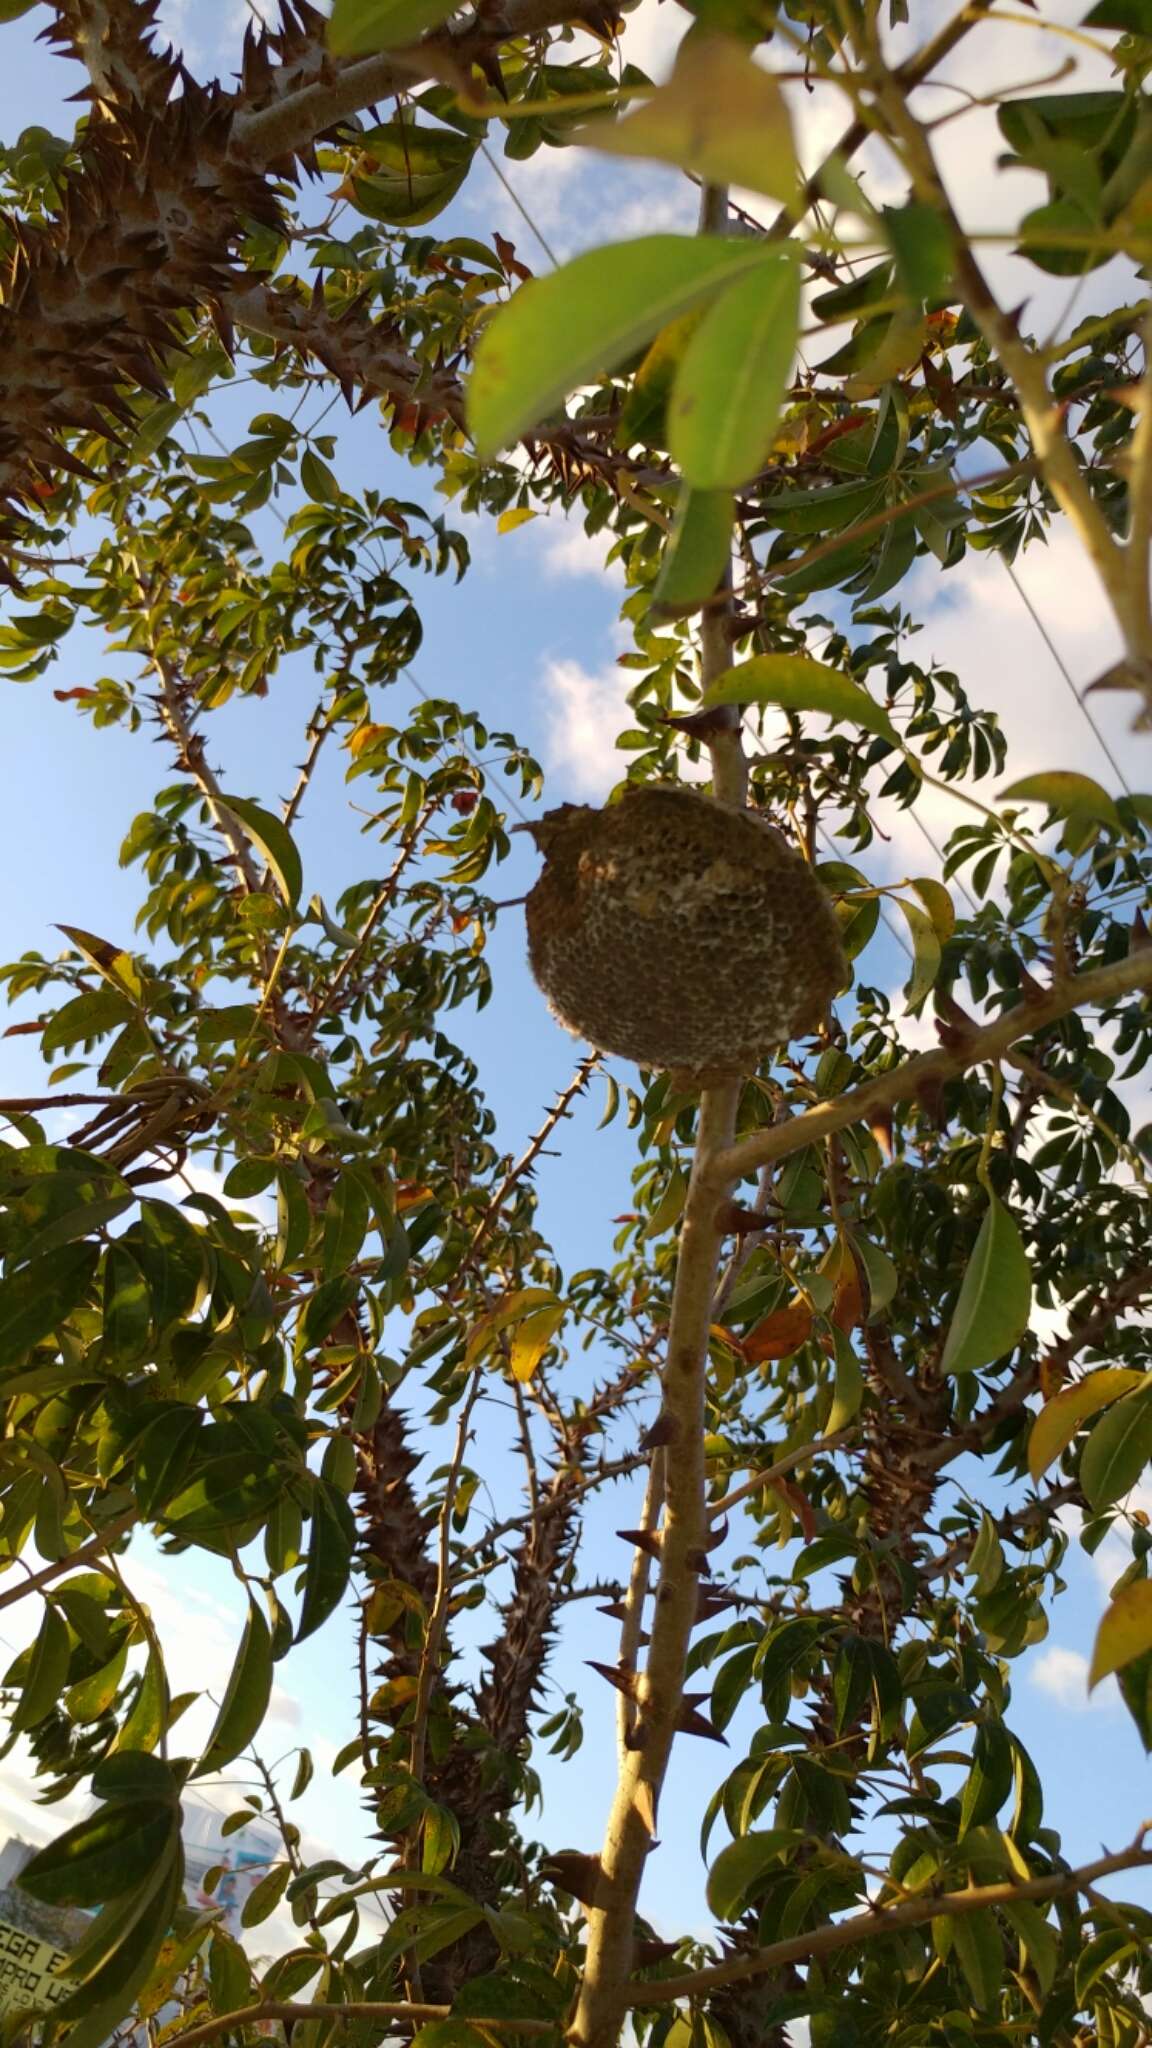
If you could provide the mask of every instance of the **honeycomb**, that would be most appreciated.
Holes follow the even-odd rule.
[[[530,966],[554,1014],[567,1029],[602,1050],[646,1066],[711,1076],[748,1073],[766,1055],[816,1027],[848,973],[832,903],[807,863],[767,821],[683,786],[656,784],[634,789],[606,809],[563,804],[529,828],[545,862],[526,904]]]

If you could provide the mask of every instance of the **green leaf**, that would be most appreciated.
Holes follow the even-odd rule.
[[[1144,1383],[1146,1375],[1139,1368],[1109,1367],[1091,1373],[1061,1389],[1046,1402],[1032,1424],[1028,1445],[1028,1470],[1036,1481],[1074,1439],[1082,1422]]]
[[[883,1247],[852,1233],[852,1243],[863,1265],[868,1285],[869,1321],[882,1314],[894,1299],[899,1286],[899,1271]]]
[[[45,1255],[97,1232],[131,1206],[134,1197],[127,1188],[123,1193],[114,1193],[78,1203],[57,1216],[38,1231],[21,1247],[22,1259],[28,1261],[45,1261]]]
[[[785,245],[773,251],[775,260],[728,287],[710,307],[692,335],[676,373],[668,411],[668,446],[686,481],[694,490],[713,491],[736,489],[759,471],[775,433],[794,358],[800,306],[800,272],[793,251]]]
[[[676,1225],[682,1215],[687,1194],[687,1179],[682,1169],[675,1165],[670,1172],[662,1192],[646,1222],[642,1235],[645,1240],[660,1237]]]
[[[173,1826],[178,1825],[178,1808],[155,1800],[139,1800],[107,1805],[38,1852],[20,1874],[20,1886],[49,1905],[91,1908],[129,1892],[153,1870],[171,1844]]]
[[[972,1579],[974,1592],[982,1597],[992,1592],[1001,1579],[1005,1566],[1005,1558],[996,1525],[990,1514],[985,1510],[982,1515],[978,1535],[967,1560],[967,1572]]]
[[[252,1599],[241,1642],[212,1733],[192,1776],[218,1772],[247,1748],[264,1720],[271,1695],[273,1680],[273,1650],[271,1633],[262,1607]]]
[[[292,1876],[292,1866],[284,1861],[273,1866],[254,1888],[244,1903],[241,1914],[241,1923],[246,1928],[254,1927],[268,1918],[278,1905]]]
[[[884,232],[894,255],[896,277],[903,290],[911,299],[920,302],[937,298],[950,282],[953,264],[952,240],[947,225],[935,208],[921,201],[912,201],[900,208],[884,207],[883,212]]]
[[[218,799],[221,806],[236,818],[267,864],[287,905],[294,910],[298,905],[303,883],[303,874],[300,856],[290,833],[280,820],[249,800],[228,795]]]
[[[470,168],[476,145],[467,137],[444,128],[435,128],[406,119],[376,127],[360,137],[361,146],[369,152],[377,167],[370,172],[354,174],[349,182],[354,206],[369,218],[393,225],[413,226],[427,222],[441,212],[462,185]]]
[[[733,496],[729,491],[701,492],[681,486],[674,525],[663,555],[662,567],[652,597],[654,610],[665,617],[684,617],[701,608],[717,590],[728,566],[731,551],[734,510]]]
[[[860,1408],[865,1388],[865,1383],[859,1360],[848,1336],[840,1329],[834,1327],[835,1353],[835,1374],[833,1403],[826,1425],[826,1433],[835,1434],[853,1420]]]
[[[1019,780],[1000,792],[999,801],[1003,803],[1016,801],[1044,803],[1060,814],[1091,818],[1119,828],[1120,820],[1114,800],[1100,784],[1088,776],[1068,769],[1034,774]]]
[[[0,1372],[22,1363],[34,1346],[66,1319],[88,1291],[100,1254],[100,1248],[93,1243],[72,1244],[0,1281]]]
[[[133,464],[142,462],[153,456],[181,419],[184,408],[182,404],[174,401],[163,401],[149,408],[132,440],[129,451],[129,459]]]
[[[982,1722],[976,1732],[971,1766],[963,1789],[959,1835],[962,1839],[972,1828],[993,1820],[1012,1790],[1014,1771],[1014,1755],[1009,1735],[1000,1721]]]
[[[168,1935],[181,1898],[184,1863],[177,1834],[167,1853],[159,1859],[134,1894],[102,1910],[81,1947],[71,1956],[67,1974],[82,1977],[81,1987],[55,2010],[55,2017],[75,2020],[68,2030],[69,2048],[101,2048],[127,2014],[151,1976],[161,1948]]]
[[[1079,1483],[1091,1506],[1099,1511],[1126,1495],[1141,1477],[1152,1458],[1152,1383],[1122,1398],[1094,1423],[1080,1458]]]
[[[205,1417],[200,1409],[181,1404],[167,1404],[163,1411],[148,1423],[136,1442],[133,1463],[135,1493],[140,1512],[149,1518],[160,1513],[185,1485]]]
[[[10,1718],[12,1732],[23,1732],[34,1727],[58,1706],[66,1679],[71,1653],[71,1638],[67,1623],[55,1604],[45,1603],[39,1630],[32,1647],[30,1662],[17,1705]]]
[[[356,56],[410,44],[457,12],[458,0],[335,0],[328,28],[328,46],[336,55]]]
[[[300,470],[301,483],[312,499],[327,506],[340,503],[342,495],[340,484],[332,469],[311,449],[306,449],[301,457]]]
[[[929,994],[938,976],[942,960],[942,948],[934,921],[923,909],[903,898],[896,898],[908,926],[913,943],[913,964],[911,974],[904,991],[909,1011],[916,1012]]]
[[[88,1039],[96,1038],[130,1019],[135,1014],[133,1005],[127,996],[114,988],[105,987],[84,992],[63,1005],[48,1022],[41,1039],[42,1052],[46,1055]]]
[[[772,1869],[779,1869],[782,1856],[803,1841],[803,1831],[788,1829],[772,1829],[752,1832],[730,1843],[720,1853],[710,1870],[707,1888],[707,1900],[710,1910],[718,1919],[732,1920],[740,1917],[761,1879]]]
[[[157,1748],[168,1725],[169,1705],[169,1691],[163,1663],[154,1646],[150,1646],[138,1694],[120,1731],[115,1747],[116,1752],[152,1752]]]
[[[323,1246],[323,1270],[326,1280],[343,1274],[359,1255],[369,1225],[370,1207],[368,1194],[361,1179],[354,1172],[345,1170],[340,1175],[329,1197],[325,1216]]]
[[[789,115],[776,78],[756,64],[747,45],[731,36],[697,32],[684,38],[670,81],[655,91],[650,101],[622,119],[589,123],[574,138],[583,146],[607,153],[671,163],[709,184],[745,186],[788,205],[797,195],[797,172]]]
[[[289,1798],[293,1801],[300,1797],[307,1789],[312,1780],[314,1768],[311,1752],[306,1748],[302,1748],[299,1753],[296,1771]]]
[[[479,342],[468,399],[470,423],[480,457],[491,457],[545,417],[573,388],[614,369],[675,318],[734,280],[777,259],[777,252],[759,242],[723,238],[656,235],[583,253],[551,275],[527,282],[490,322]]]
[[[151,1307],[148,1286],[140,1267],[128,1248],[117,1242],[110,1244],[105,1256],[103,1312],[104,1316],[103,1340],[106,1354],[117,1363],[131,1363],[140,1356],[148,1337],[151,1319]]]
[[[1125,1925],[1110,1927],[1086,1942],[1076,1958],[1074,1984],[1077,2007],[1085,2006],[1092,1986],[1110,1969],[1136,1951],[1139,1939]]]
[[[490,2048],[490,2037],[473,2026],[465,2018],[451,2017],[429,2022],[421,2026],[412,2038],[412,2048]]]
[[[335,1488],[318,1481],[313,1494],[312,1514],[305,1572],[303,1601],[295,1640],[298,1644],[318,1629],[339,1604],[347,1586],[356,1539],[356,1526],[346,1500]]]
[[[1003,1944],[994,1916],[990,1910],[986,1909],[966,1914],[950,1916],[947,1923],[951,1931],[953,1948],[971,1992],[974,2004],[981,2010],[989,2010],[995,2003],[1004,1972]]]
[[[360,1291],[360,1280],[344,1272],[322,1282],[308,1298],[300,1318],[296,1333],[295,1348],[297,1356],[328,1337],[356,1300]]]
[[[1004,1905],[1002,1910],[1020,1938],[1024,1954],[1023,1958],[1033,1969],[1042,1993],[1046,1997],[1054,1981],[1060,1958],[1059,1939],[1055,1929],[1048,1922],[1041,1907],[1026,1901],[1015,1901]]]
[[[254,1997],[251,1966],[241,1945],[220,1926],[213,1929],[209,1947],[208,1966],[213,2005],[218,2013],[235,2012],[252,2002]]]
[[[822,713],[834,721],[843,720],[896,742],[897,736],[887,712],[862,689],[838,671],[803,655],[772,654],[759,656],[723,672],[703,695],[703,708],[725,703],[774,705],[787,710]]]
[[[940,1363],[945,1373],[973,1372],[1006,1356],[1027,1329],[1031,1308],[1032,1283],[1030,1266],[1017,1225],[1004,1205],[994,1195],[990,1200],[964,1277]]]
[[[126,1638],[117,1652],[106,1665],[86,1678],[70,1686],[63,1696],[63,1703],[70,1718],[80,1724],[97,1719],[113,1704],[121,1685],[128,1655],[129,1644]]]

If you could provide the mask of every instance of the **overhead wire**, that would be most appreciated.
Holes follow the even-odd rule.
[[[1001,561],[1017,593],[1045,644],[1069,693],[1092,731],[1102,752],[1112,768],[1126,794],[1131,794],[1131,787],[1119,762],[1082,694],[1077,688],[1071,674],[1040,613],[1034,604],[1011,562],[1001,555]]]

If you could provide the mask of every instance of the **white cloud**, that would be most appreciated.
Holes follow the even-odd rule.
[[[549,515],[536,530],[541,537],[543,565],[547,574],[559,578],[592,577],[624,586],[624,572],[619,560],[606,565],[605,556],[614,538],[607,530],[590,536],[579,520],[570,516],[566,518]]]
[[[1105,1710],[1115,1704],[1115,1686],[1112,1680],[1088,1693],[1089,1661],[1081,1652],[1053,1644],[1028,1663],[1027,1672],[1029,1680],[1063,1708],[1075,1711]]]
[[[622,44],[625,60],[637,65],[658,82],[667,76],[683,36],[691,24],[691,17],[673,0],[640,0],[640,5],[627,15]]]
[[[552,659],[546,665],[543,681],[547,705],[546,762],[566,796],[603,798],[621,777],[625,763],[615,744],[617,735],[630,721],[630,708],[626,701],[629,682],[628,672],[612,667],[592,673],[574,659]]]

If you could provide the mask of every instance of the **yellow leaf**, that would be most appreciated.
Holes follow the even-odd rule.
[[[348,751],[357,755],[387,733],[389,729],[380,724],[366,723],[356,728],[346,743]]]
[[[536,518],[538,514],[534,509],[526,507],[513,507],[502,513],[497,522],[498,534],[503,535]]]
[[[675,1167],[670,1174],[668,1181],[642,1233],[644,1239],[650,1239],[661,1235],[678,1222],[683,1209],[687,1191],[687,1180],[680,1167]]]
[[[471,1367],[491,1347],[494,1339],[506,1329],[538,1310],[550,1306],[561,1307],[551,1289],[537,1286],[514,1290],[478,1319],[467,1343],[464,1364]]]
[[[1123,1588],[1106,1611],[1099,1626],[1088,1680],[1090,1691],[1104,1677],[1122,1668],[1152,1648],[1152,1580],[1138,1580]]]
[[[1092,1373],[1060,1390],[1042,1408],[1033,1424],[1028,1444],[1028,1464],[1032,1479],[1038,1479],[1073,1440],[1081,1423],[1143,1382],[1146,1377],[1142,1371],[1132,1368],[1113,1367]]]
[[[592,122],[574,137],[582,145],[613,154],[651,158],[672,163],[710,183],[743,185],[788,205],[796,195],[797,173],[789,115],[776,80],[756,63],[744,44],[723,34],[694,34],[685,39],[671,78],[635,113],[622,119]]]
[[[538,1309],[516,1325],[510,1345],[509,1362],[513,1377],[520,1382],[528,1382],[564,1319],[566,1311],[563,1303],[557,1301]]]
[[[911,886],[920,898],[942,944],[950,938],[955,928],[956,919],[955,908],[950,893],[943,883],[931,877],[912,878]]]

